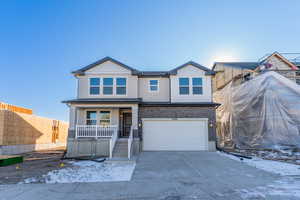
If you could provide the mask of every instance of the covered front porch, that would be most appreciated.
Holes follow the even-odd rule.
[[[70,106],[70,122],[68,144],[67,157],[90,156],[106,156],[111,158],[122,155],[122,157],[127,156],[129,160],[134,151],[133,149],[134,135],[138,141],[138,104],[74,104]]]

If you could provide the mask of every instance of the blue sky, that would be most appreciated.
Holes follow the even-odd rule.
[[[1,71],[0,86],[0,101],[31,108],[39,115],[64,120],[68,120],[68,108],[60,101],[76,97],[76,83],[70,72],[93,62],[105,56],[110,56],[130,66],[143,70],[167,70],[192,60],[211,68],[213,61],[227,61],[234,60],[255,61],[266,54],[274,51],[285,52],[299,52],[300,36],[299,15],[300,1],[269,1],[265,0],[240,1],[160,0],[137,0],[133,1],[119,0],[76,1],[78,0],[18,1],[9,0],[1,1],[0,12],[0,67]]]

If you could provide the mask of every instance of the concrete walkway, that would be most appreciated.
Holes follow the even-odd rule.
[[[282,197],[278,196],[252,197],[242,196],[239,191],[245,190],[267,185],[279,179],[279,176],[262,171],[219,155],[211,152],[143,152],[138,159],[135,171],[130,182],[90,183],[60,184],[40,184],[6,185],[0,186],[0,200],[41,200],[49,200],[58,199],[65,200],[70,199],[74,200],[93,199],[136,200],[160,199],[171,200],[198,199],[210,200],[217,199],[223,200],[252,199],[297,199],[289,196]]]

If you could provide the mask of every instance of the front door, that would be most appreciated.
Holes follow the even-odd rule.
[[[132,125],[132,113],[123,113],[123,125],[121,135],[121,137],[129,137],[131,125]]]

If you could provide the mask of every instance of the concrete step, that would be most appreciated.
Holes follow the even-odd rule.
[[[114,148],[113,153],[113,157],[116,158],[121,158],[129,156],[127,155],[128,153],[128,141],[126,140],[117,140],[117,141]]]

